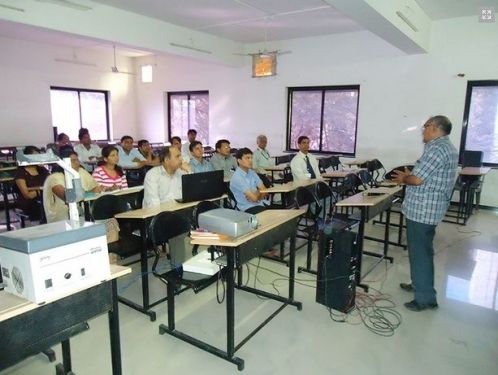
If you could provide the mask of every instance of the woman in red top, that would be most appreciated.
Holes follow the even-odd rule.
[[[127,188],[128,186],[126,177],[124,174],[122,169],[118,165],[119,157],[117,148],[113,146],[109,145],[103,148],[102,151],[103,162],[94,170],[92,175],[99,185],[103,186],[105,191],[110,191],[118,189]]]

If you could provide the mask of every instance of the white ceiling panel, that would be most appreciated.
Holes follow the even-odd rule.
[[[495,11],[498,11],[498,0],[415,0],[419,5],[430,18],[434,20],[437,19],[444,19],[471,16],[478,16],[480,7],[494,7]]]

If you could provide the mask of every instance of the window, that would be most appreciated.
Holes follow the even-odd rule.
[[[186,140],[188,129],[195,129],[197,132],[197,139],[205,145],[209,145],[209,95],[208,91],[194,91],[192,92],[172,92],[168,93],[168,131],[170,136],[178,136]]]
[[[315,152],[331,153],[351,156],[355,156],[356,146],[357,123],[359,99],[359,85],[347,86],[309,87],[296,87],[288,89],[287,150],[297,150],[297,139],[304,134],[310,138],[310,151]]]
[[[467,87],[466,101],[460,148],[460,157],[464,150],[483,151],[483,164],[489,166],[498,166],[498,81],[469,81]]]
[[[71,140],[77,140],[79,129],[83,127],[88,128],[92,139],[97,140],[110,140],[109,126],[108,93],[103,91],[56,87],[51,87],[50,93],[51,97],[52,125],[57,128],[57,133],[66,133]]]

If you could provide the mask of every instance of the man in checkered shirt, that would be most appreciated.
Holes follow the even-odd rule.
[[[434,285],[433,241],[436,227],[443,219],[449,205],[452,191],[454,187],[458,164],[458,154],[448,137],[453,126],[447,117],[439,115],[430,118],[423,126],[423,133],[424,151],[421,157],[416,163],[411,173],[407,170],[395,172],[394,181],[407,185],[402,211],[406,218],[407,226],[407,237],[412,284],[401,283],[400,287],[404,290],[414,292],[414,300],[405,303],[405,307],[413,311],[420,311],[428,309],[434,309],[438,307]]]

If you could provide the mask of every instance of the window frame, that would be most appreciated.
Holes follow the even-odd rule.
[[[50,86],[50,91],[54,90],[65,91],[70,91],[77,92],[78,94],[79,117],[80,129],[84,127],[82,123],[81,101],[80,94],[82,92],[99,93],[104,94],[105,99],[106,113],[106,127],[107,139],[102,140],[97,138],[95,141],[111,141],[110,128],[110,124],[109,101],[109,91],[104,90],[76,88],[55,86]],[[80,141],[78,140],[72,140],[75,141]]]
[[[291,136],[292,128],[291,130],[292,108],[292,96],[294,92],[303,91],[322,91],[320,118],[320,131],[319,150],[311,150],[309,151],[315,154],[331,154],[341,156],[354,157],[356,156],[358,129],[358,123],[360,99],[360,85],[347,85],[309,86],[287,87],[287,109],[286,142],[286,151],[291,152],[296,152],[300,149],[291,147]],[[322,151],[323,141],[323,130],[324,126],[323,122],[325,94],[326,91],[342,91],[345,90],[357,90],[357,104],[356,117],[355,132],[354,149],[352,153],[333,151]]]
[[[188,121],[188,130],[192,129],[199,130],[191,127],[190,114],[190,96],[195,95],[204,94],[208,96],[208,104],[209,102],[209,90],[195,90],[191,91],[168,91],[167,94],[168,112],[167,110],[168,118],[168,133],[170,140],[173,135],[171,127],[171,113],[172,109],[171,102],[171,96],[176,95],[186,95],[189,103],[189,107],[187,111]],[[176,135],[181,138],[187,135],[186,134]],[[209,129],[209,122],[208,124],[208,131]],[[208,138],[208,144],[209,142],[209,136]]]
[[[493,86],[498,88],[498,80],[475,80],[473,81],[468,81],[467,86],[465,100],[463,121],[461,134],[459,154],[459,163],[462,163],[463,152],[465,151],[465,147],[467,136],[469,115],[472,96],[472,89],[475,87],[484,87]],[[489,163],[483,162],[483,166],[489,167],[496,168],[498,167],[498,163]],[[475,151],[480,151],[479,149]]]

